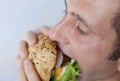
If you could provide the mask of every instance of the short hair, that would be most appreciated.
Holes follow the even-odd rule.
[[[115,31],[116,35],[117,36],[113,47],[113,51],[111,55],[110,53],[109,60],[113,60],[114,61],[119,59],[120,55],[120,9],[118,9],[117,12],[112,19],[111,25]]]

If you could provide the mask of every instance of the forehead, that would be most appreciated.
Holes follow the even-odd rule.
[[[65,2],[69,2],[73,1],[74,3],[74,1],[80,3],[78,2],[82,2],[92,4],[104,4],[102,5],[109,3],[114,3],[112,4],[117,3],[119,3],[120,1],[120,0],[65,0]]]
[[[110,18],[113,18],[113,14],[114,16],[119,6],[120,5],[119,0],[66,0],[67,10],[69,12],[73,12],[78,14],[87,21],[87,22],[91,27],[91,29],[97,32],[99,32],[100,30],[100,32],[104,29],[108,30],[107,29],[107,27],[110,27],[110,22],[108,22],[112,19]]]
[[[89,19],[93,19],[94,22],[94,18],[100,19],[103,18],[110,17],[117,12],[115,11],[117,10],[119,5],[120,5],[119,0],[66,0],[67,10],[71,12],[71,11],[81,15],[83,17]]]
[[[81,6],[80,7],[82,6],[87,7],[102,8],[107,9],[107,8],[111,8],[111,9],[116,7],[120,5],[119,1],[120,3],[120,0],[65,0],[66,3],[68,7],[70,7],[74,5],[79,6],[77,7]]]

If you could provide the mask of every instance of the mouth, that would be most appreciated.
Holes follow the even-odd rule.
[[[62,51],[62,54],[70,58],[75,59],[72,57],[72,53],[71,49],[70,51],[71,47],[70,45],[64,45],[59,43],[58,45],[58,49],[59,49],[61,53]]]
[[[79,81],[80,79],[80,75],[81,73],[80,68],[77,62],[78,61],[73,60],[72,58],[68,57],[64,49],[62,48],[58,48],[58,54],[57,58],[58,56],[55,67],[53,73],[54,71],[53,76],[55,78],[51,78],[53,79],[49,81]]]

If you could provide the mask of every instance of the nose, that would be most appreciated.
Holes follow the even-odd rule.
[[[65,23],[63,24],[59,24],[52,28],[49,34],[49,36],[52,40],[57,41],[62,44],[69,44],[69,40],[68,33],[69,35],[68,30],[69,32],[68,26],[65,25]]]

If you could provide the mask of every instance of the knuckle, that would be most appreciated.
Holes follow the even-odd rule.
[[[19,54],[23,54],[27,53],[27,47],[28,45],[26,41],[20,41],[19,44],[18,52]]]
[[[23,46],[26,45],[26,41],[22,40],[19,42],[19,46]]]
[[[33,31],[29,31],[27,34],[26,39],[28,41],[34,39],[35,39],[36,35]]]
[[[43,34],[47,34],[50,29],[50,27],[46,26],[42,26],[40,29],[40,30]]]
[[[50,28],[48,26],[44,25],[40,28]]]
[[[35,34],[35,33],[31,30],[27,32],[27,36],[29,36]]]
[[[18,70],[20,70],[20,66],[21,66],[23,60],[19,57],[21,56],[19,54],[16,58],[16,63],[18,67]]]
[[[27,45],[25,41],[21,41],[19,44],[19,52],[22,51],[26,50],[26,47]]]
[[[27,33],[26,40],[29,46],[35,45],[37,41],[37,37],[35,33],[32,31],[30,31]]]
[[[47,26],[42,26],[40,29],[41,32],[46,30],[51,29]]]

